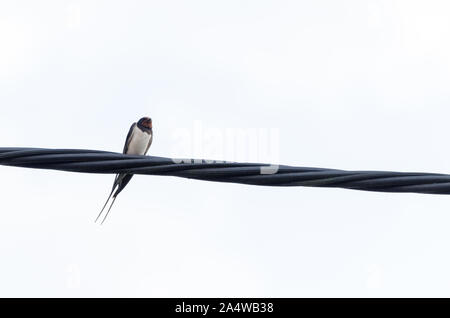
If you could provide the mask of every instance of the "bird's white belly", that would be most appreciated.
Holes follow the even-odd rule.
[[[137,128],[130,143],[128,149],[127,154],[134,155],[144,155],[151,137],[151,135],[142,131],[138,129]]]

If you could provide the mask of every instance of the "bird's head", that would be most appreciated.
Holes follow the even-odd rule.
[[[144,117],[140,119],[137,124],[139,128],[144,129],[148,129],[146,130],[152,129],[152,119],[148,117]]]

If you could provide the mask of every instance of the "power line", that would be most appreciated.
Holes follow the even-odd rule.
[[[164,157],[146,156],[134,156],[111,152],[92,150],[25,148],[0,148],[0,165],[41,169],[47,169],[74,172],[110,174],[123,173],[146,175],[173,176],[207,181],[237,183],[264,186],[290,186],[325,187],[384,192],[405,192],[435,194],[450,194],[450,175],[443,174],[378,171],[349,171],[333,169],[285,166],[272,166],[268,164],[252,163],[233,163],[218,161],[195,160],[191,159],[182,161]]]

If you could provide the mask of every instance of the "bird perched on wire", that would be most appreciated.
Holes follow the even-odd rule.
[[[133,123],[127,135],[123,151],[123,154],[136,155],[145,155],[148,151],[152,143],[153,135],[151,118],[143,117],[137,123]],[[133,176],[133,174],[121,173],[122,174],[117,174],[114,181],[112,190],[105,204],[95,221],[97,222],[111,198],[112,198],[112,202],[101,224],[105,221],[117,197],[129,182]]]

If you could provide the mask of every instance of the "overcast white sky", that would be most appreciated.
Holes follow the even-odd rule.
[[[238,141],[269,148],[269,160],[291,165],[347,169],[450,172],[449,122],[450,114],[450,1],[342,1],[0,1],[0,146],[101,149],[121,152],[130,123],[145,115],[153,117],[155,136],[150,155],[233,159],[238,145],[225,146],[227,132],[244,131],[257,137]],[[0,167],[0,296],[123,296],[182,297],[421,296],[450,296],[450,197],[414,194],[385,194],[336,189],[274,188],[214,183],[167,177],[136,176],[119,198],[104,227],[93,223],[110,189],[114,177]],[[247,161],[267,161],[258,151],[240,156]]]

